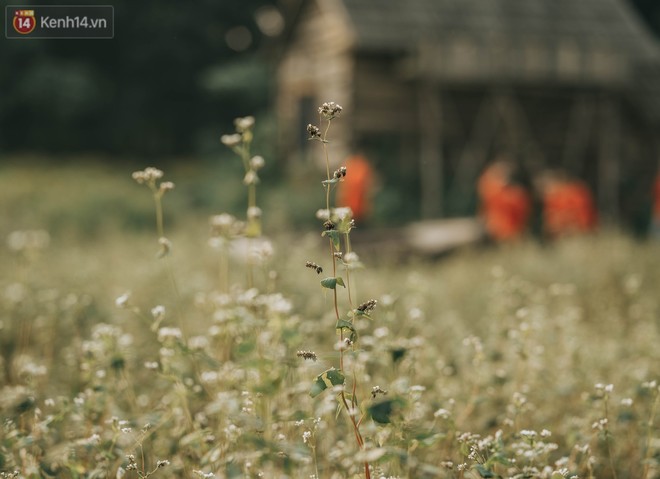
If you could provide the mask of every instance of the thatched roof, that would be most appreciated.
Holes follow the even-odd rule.
[[[580,42],[609,45],[634,57],[658,56],[657,47],[650,34],[632,9],[622,0],[407,0],[403,2],[389,0],[342,0],[357,32],[358,47],[369,49],[385,49],[413,47],[420,41],[438,39],[456,34],[464,34],[483,39],[496,35],[518,41],[537,39],[551,43],[570,38]]]
[[[515,79],[586,81],[598,83],[627,83],[636,64],[660,61],[660,47],[637,15],[624,0],[407,0],[403,2],[391,0],[340,0],[355,33],[355,47],[358,51],[420,53],[423,57],[416,62],[415,70],[446,79],[469,80],[491,79],[498,76]]]

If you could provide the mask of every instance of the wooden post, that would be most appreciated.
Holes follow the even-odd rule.
[[[600,132],[598,162],[598,203],[599,209],[605,223],[616,223],[619,211],[619,164],[621,152],[621,130],[618,107],[615,99],[603,96],[600,102]]]
[[[474,120],[470,132],[466,139],[466,143],[459,157],[448,194],[449,199],[462,214],[466,214],[470,199],[468,193],[473,190],[477,182],[480,170],[487,161],[497,128],[497,121],[496,114],[491,94],[485,94]]]
[[[443,203],[443,190],[444,186],[442,144],[442,114],[439,87],[428,81],[422,80],[418,92],[418,100],[420,143],[420,161],[421,211],[422,218],[426,219],[443,216]]]
[[[568,171],[574,175],[579,175],[582,171],[583,166],[586,159],[596,113],[592,98],[585,93],[576,93],[575,97],[568,121],[561,165],[564,170]]]

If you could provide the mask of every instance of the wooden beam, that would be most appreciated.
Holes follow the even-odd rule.
[[[600,100],[600,131],[598,159],[598,204],[604,223],[617,223],[619,210],[619,165],[622,145],[621,136],[620,111],[616,99],[609,96],[602,96]]]
[[[496,107],[499,112],[509,138],[509,146],[512,152],[514,152],[521,158],[522,164],[529,174],[533,176],[546,168],[546,162],[545,155],[541,146],[535,138],[532,131],[531,124],[523,108],[513,93],[507,89],[494,92],[494,99]]]
[[[464,213],[470,201],[469,192],[473,190],[478,178],[479,172],[487,161],[493,142],[496,133],[498,120],[491,95],[486,94],[482,100],[473,122],[470,134],[466,137],[466,143],[459,157],[448,193],[449,200],[455,205],[457,210]]]
[[[577,93],[571,110],[567,127],[561,165],[563,169],[570,172],[574,175],[580,175],[587,155],[594,122],[596,115],[596,109],[591,97],[583,93]]]
[[[441,100],[438,86],[423,80],[418,90],[418,101],[420,141],[420,164],[419,162],[421,193],[421,214],[424,219],[439,217],[443,215],[444,210],[443,206],[444,168],[442,149],[442,119]]]

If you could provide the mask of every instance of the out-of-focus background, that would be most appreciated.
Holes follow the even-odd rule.
[[[110,40],[0,40],[0,477],[120,478],[124,477],[321,478],[369,477],[364,462],[371,462],[373,477],[660,478],[660,176],[660,0],[114,0],[115,36]],[[345,209],[326,210],[335,203],[352,208],[354,229]],[[329,387],[344,385],[340,407]]]
[[[369,220],[372,226],[402,225],[414,220],[474,216],[479,212],[478,177],[493,160],[504,157],[515,166],[528,191],[547,169],[558,170],[587,184],[599,215],[599,224],[616,224],[637,235],[647,235],[651,223],[654,179],[660,154],[657,130],[660,120],[660,6],[651,0],[533,1],[482,1],[416,0],[403,4],[366,0],[203,2],[187,8],[176,2],[131,2],[115,1],[115,38],[111,40],[1,40],[0,45],[0,181],[4,186],[4,216],[30,223],[33,207],[39,207],[48,228],[70,228],[69,221],[79,220],[83,229],[94,230],[102,220],[131,223],[132,204],[121,191],[122,185],[86,187],[86,176],[100,174],[109,184],[133,168],[152,164],[167,168],[181,184],[180,198],[188,212],[242,211],[242,190],[224,181],[241,170],[218,140],[221,134],[233,132],[233,118],[252,114],[257,118],[254,150],[266,158],[263,189],[274,210],[287,212],[274,218],[273,224],[299,227],[310,223],[310,202],[296,200],[314,193],[320,159],[316,145],[307,141],[305,125],[319,121],[316,109],[323,101],[337,101],[345,110],[333,127],[332,162],[337,165],[359,149],[370,162],[377,177]],[[56,192],[47,205],[32,205],[17,192],[32,188]],[[529,224],[539,224],[542,207],[535,204]],[[93,217],[99,206],[105,207],[104,219]]]

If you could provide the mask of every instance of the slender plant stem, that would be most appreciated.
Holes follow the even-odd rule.
[[[157,191],[154,191],[154,198],[156,214],[157,231],[159,238],[164,237],[163,214],[161,198],[161,194]],[[155,190],[155,185],[154,188]]]
[[[660,400],[660,390],[656,388],[654,401],[651,409],[651,413],[647,425],[647,434],[645,448],[645,453],[643,462],[644,464],[644,468],[643,472],[642,479],[647,479],[650,469],[650,463],[652,452],[651,444],[653,433],[652,435],[655,418]]]
[[[355,438],[361,451],[364,449],[364,441],[359,429],[359,425],[354,416],[353,412],[357,403],[356,397],[356,382],[355,373],[353,370],[353,379],[351,405],[350,407],[343,389],[339,395],[353,427]],[[331,182],[329,155],[327,145],[327,136],[331,123],[331,119],[327,119],[327,124],[322,137],[322,143],[326,166],[326,177],[327,181],[324,185],[326,192],[326,209],[329,221],[331,216],[330,203],[330,196]],[[340,339],[341,345],[339,349],[339,368],[343,375],[344,372],[344,343],[343,328],[340,328]],[[332,263],[333,277],[337,277],[337,259],[334,253],[334,245],[331,237],[329,240],[330,251],[330,255]],[[339,321],[340,317],[338,306],[338,301],[337,288],[333,288],[333,302],[336,319]],[[371,479],[370,469],[368,461],[364,462],[365,479]],[[349,300],[352,309],[352,302],[350,290],[350,283],[348,283],[349,293]],[[348,269],[347,271],[347,282],[348,280]]]
[[[608,457],[609,463],[613,478],[617,479],[616,469],[615,469],[611,446],[611,441],[609,428],[609,424],[607,424],[604,431]],[[609,397],[606,395],[604,399],[605,418],[608,419],[609,415],[608,416],[609,409],[608,405],[609,401]]]

